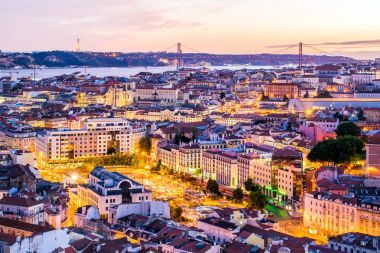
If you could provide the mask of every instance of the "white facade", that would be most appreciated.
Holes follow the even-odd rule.
[[[225,186],[230,186],[228,187],[236,188],[238,185],[238,170],[237,166],[238,154],[233,152],[226,152],[224,153],[218,154],[216,157],[216,164],[215,162],[216,168],[216,178],[217,182]]]
[[[82,158],[97,157],[106,155],[111,151],[122,153],[127,153],[132,151],[132,130],[129,123],[126,119],[118,118],[98,118],[94,119],[87,119],[83,130],[52,130],[37,136],[36,145],[36,150],[38,162],[47,162],[57,160],[78,159]]]
[[[30,201],[25,198],[9,196],[4,196],[0,201],[0,212],[2,215],[2,217],[19,220],[25,222],[38,225],[38,224],[42,224],[45,222],[44,213],[44,207],[43,202],[33,201],[35,200],[30,200]]]
[[[11,253],[20,253],[31,252],[46,253],[50,253],[59,248],[64,249],[69,246],[69,237],[67,229],[56,229],[58,230],[53,230],[39,234],[34,235],[29,237],[17,237],[16,242],[9,247]],[[0,248],[1,250],[1,245]]]
[[[317,126],[321,127],[323,132],[334,132],[337,128],[339,124],[339,119],[324,119],[320,118],[322,119],[314,119],[306,120],[304,124],[306,126],[313,124]]]
[[[168,202],[156,201],[148,201],[146,202],[121,204],[116,206],[111,207],[109,211],[108,220],[109,223],[116,223],[118,219],[132,214],[136,214],[149,217],[162,217],[170,220],[170,207]]]
[[[88,185],[78,185],[78,196],[79,206],[90,205],[97,206],[101,215],[107,216],[109,212],[109,208],[112,206],[118,205],[122,203],[131,203],[152,201],[152,193],[144,188],[144,186],[129,178],[116,172],[108,172],[104,167],[96,167],[89,175]]]
[[[304,200],[304,225],[315,233],[319,233],[340,234],[358,230],[357,206],[354,200],[351,204],[350,199],[340,196],[336,196],[332,194],[322,193],[306,193]]]

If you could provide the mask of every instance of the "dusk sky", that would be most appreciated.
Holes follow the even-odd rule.
[[[63,50],[74,50],[76,38],[80,38],[82,51],[120,51],[127,52],[164,50],[177,42],[181,42],[201,52],[218,53],[270,53],[280,49],[267,46],[295,44],[300,41],[314,45],[320,50],[362,58],[380,57],[380,21],[379,16],[380,0],[316,0],[312,1],[302,0],[135,0],[1,0],[0,5],[0,27],[1,37],[0,49],[6,51],[25,51],[58,49]],[[306,48],[305,53],[318,53]],[[296,48],[285,53],[297,53]]]

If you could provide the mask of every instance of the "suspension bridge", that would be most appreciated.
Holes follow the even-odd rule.
[[[211,59],[237,59],[241,58],[250,59],[257,59],[261,55],[262,59],[269,58],[270,55],[284,55],[282,54],[297,56],[298,66],[300,68],[307,64],[311,63],[311,56],[322,56],[339,57],[336,54],[319,49],[314,46],[314,44],[308,44],[300,42],[298,43],[289,45],[269,46],[267,48],[272,48],[276,50],[260,54],[211,54],[205,53],[186,45],[182,43],[178,43],[166,48],[161,51],[168,54],[168,58],[175,61],[175,65],[177,69],[183,67],[186,59],[208,60]]]

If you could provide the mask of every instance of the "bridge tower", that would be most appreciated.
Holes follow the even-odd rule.
[[[177,70],[181,68],[182,67],[184,63],[183,60],[182,49],[182,45],[181,43],[177,43],[177,49],[176,62],[176,66]]]
[[[81,39],[77,38],[76,47],[76,52],[80,52],[80,40]]]
[[[303,58],[302,60],[303,54],[303,44],[301,41],[299,44],[299,53],[298,58],[299,64],[299,68],[302,68],[302,62]]]

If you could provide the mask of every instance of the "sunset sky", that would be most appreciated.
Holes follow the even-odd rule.
[[[1,34],[0,49],[6,51],[25,51],[58,49],[63,50],[74,50],[76,38],[80,38],[82,51],[120,51],[127,52],[164,50],[178,42],[202,52],[217,53],[270,53],[281,49],[269,46],[295,44],[300,41],[310,44],[320,44],[313,47],[330,53],[347,55],[359,58],[369,58],[380,57],[380,20],[379,16],[380,0],[209,0],[42,0],[0,0],[0,30]],[[285,51],[285,53],[297,53],[296,49]],[[305,53],[318,53],[306,48]]]

